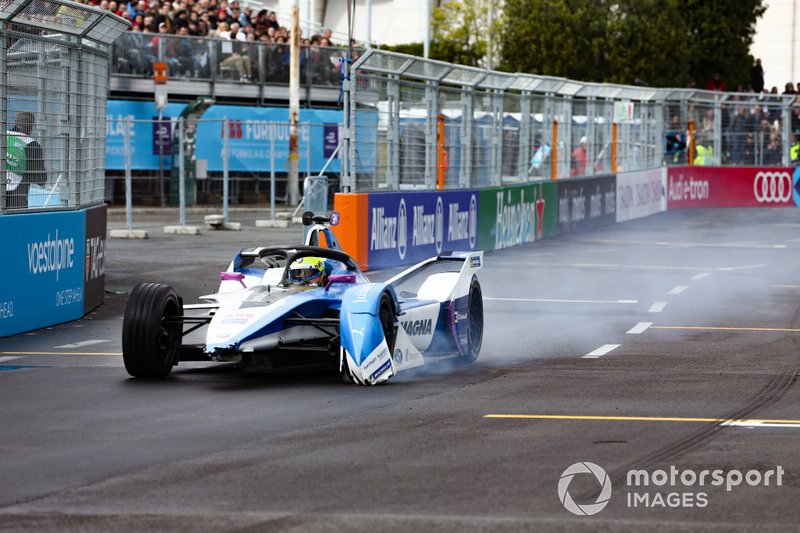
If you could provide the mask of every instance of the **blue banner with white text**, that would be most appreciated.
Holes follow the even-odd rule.
[[[477,191],[465,191],[390,193],[369,194],[368,202],[369,235],[368,258],[369,269],[384,268],[423,260],[446,251],[465,251],[474,250],[477,244],[478,224],[478,195]]]

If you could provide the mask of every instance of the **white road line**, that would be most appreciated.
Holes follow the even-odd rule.
[[[687,289],[688,289],[688,286],[684,285],[680,285],[676,286],[667,293],[670,295],[678,295],[682,293]]]
[[[21,358],[21,356],[3,356],[1,357],[0,358],[0,363],[5,363],[5,362]]]
[[[712,274],[708,273],[700,273],[691,277],[691,280],[702,280],[710,276]]]
[[[642,333],[648,329],[648,328],[654,324],[651,322],[639,322],[632,328],[625,333],[628,334],[633,334],[637,335]]]
[[[648,312],[653,313],[661,313],[667,304],[667,302],[656,302],[650,307]]]
[[[62,345],[53,347],[56,349],[73,349],[98,344],[110,342],[109,340],[101,340],[92,340],[82,341],[75,343]]]
[[[607,354],[620,346],[620,344],[606,344],[589,353],[582,357],[583,358],[591,359],[595,359]]]
[[[484,297],[483,300],[488,301],[502,301],[525,302],[565,303],[581,303],[604,304],[635,304],[639,302],[636,300],[591,300],[569,299],[550,299],[528,298],[513,298],[491,297]]]
[[[800,424],[794,423],[771,423],[756,421],[750,421],[744,420],[742,421],[736,421],[726,422],[721,425],[726,426],[731,426],[753,428],[800,428]]]
[[[717,269],[720,271],[733,271],[749,269],[757,268],[761,268],[769,266],[768,264],[756,264],[752,265],[746,265],[735,267],[721,267]]]
[[[536,261],[521,263],[509,262],[498,265],[490,265],[494,269],[529,267],[533,266],[546,267],[599,268],[612,269],[650,270],[665,271],[704,271],[708,270],[717,271],[732,271],[765,267],[770,266],[767,264],[761,264],[726,267],[690,266],[641,265],[629,264],[599,263],[569,263]]]
[[[755,249],[772,248],[786,248],[785,244],[759,244],[744,242],[721,243],[709,242],[692,242],[670,241],[648,241],[600,239],[598,240],[589,240],[586,242],[604,244],[650,245],[663,246],[688,247],[711,247],[734,248],[751,248]]]

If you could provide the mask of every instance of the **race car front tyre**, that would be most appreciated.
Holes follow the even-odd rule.
[[[381,299],[379,310],[379,318],[388,349],[390,354],[393,354],[396,336],[396,331],[394,323],[394,306],[392,303],[391,298],[388,294],[384,294]]]
[[[470,287],[468,298],[468,335],[467,333],[468,345],[467,350],[463,357],[469,362],[474,362],[479,356],[482,344],[483,328],[484,323],[482,293],[480,285],[477,279],[473,277]]]
[[[139,378],[163,378],[169,375],[172,368],[178,361],[178,350],[173,347],[181,343],[182,326],[179,321],[165,322],[165,318],[182,316],[182,304],[173,287],[155,283],[142,283],[133,288],[127,304],[124,316],[122,338],[122,349],[125,368],[131,376]]]

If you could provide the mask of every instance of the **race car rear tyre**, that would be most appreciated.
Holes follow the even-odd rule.
[[[379,310],[379,318],[388,349],[390,354],[393,354],[396,336],[396,331],[394,323],[394,306],[389,295],[388,294],[384,294],[381,299]]]
[[[127,304],[124,316],[122,338],[122,349],[125,368],[131,376],[139,378],[163,378],[169,375],[172,368],[178,361],[178,350],[174,348],[181,341],[182,325],[178,322],[164,324],[164,318],[181,316],[183,312],[181,302],[173,288],[166,285],[154,283],[142,283],[133,288]]]
[[[477,279],[473,278],[470,287],[468,298],[468,345],[467,350],[463,357],[469,362],[474,362],[479,356],[482,344],[483,328],[484,323],[482,293],[480,285]]]

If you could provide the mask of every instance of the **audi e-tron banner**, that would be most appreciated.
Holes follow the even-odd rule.
[[[478,193],[474,191],[387,193],[370,194],[368,200],[368,263],[370,269],[390,267],[420,261],[447,251],[467,251],[476,249],[478,230]]]
[[[560,234],[588,229],[616,222],[616,188],[614,176],[592,178],[568,179],[558,181],[558,226]]]
[[[667,197],[669,209],[689,207],[771,207],[796,205],[795,197],[800,198],[800,192],[795,192],[796,180],[792,169],[780,167],[698,167],[669,167],[668,172],[668,180]]]

